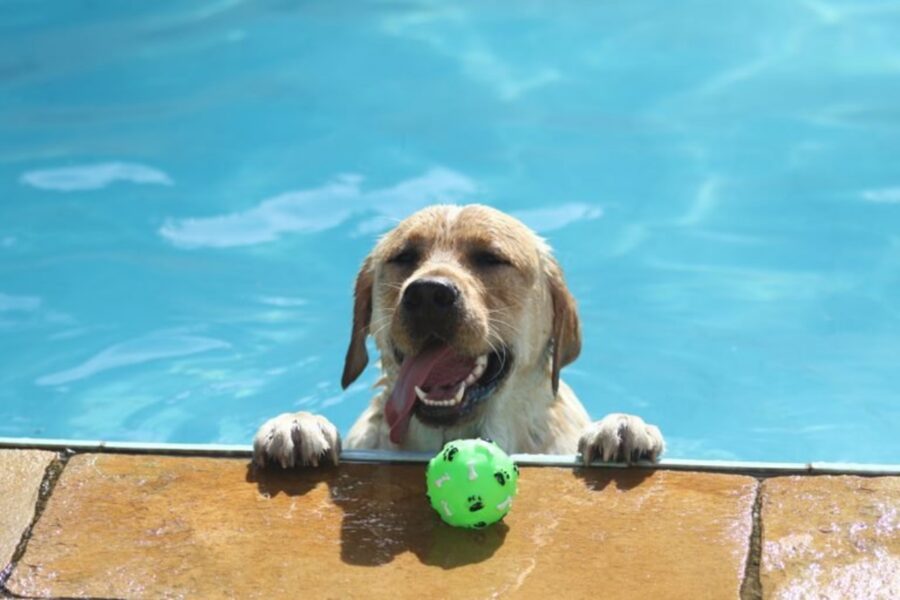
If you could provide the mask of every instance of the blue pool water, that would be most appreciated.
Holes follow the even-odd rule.
[[[579,302],[586,340],[581,358],[563,373],[595,417],[620,410],[643,415],[667,433],[671,458],[900,462],[900,4],[879,1],[621,2],[157,2],[3,1],[0,10],[0,435],[151,441],[248,443],[259,422],[281,411],[307,409],[324,413],[345,431],[370,398],[374,368],[343,394],[338,382],[349,329],[351,279],[375,237],[393,221],[430,202],[485,202],[515,214],[552,241]]]

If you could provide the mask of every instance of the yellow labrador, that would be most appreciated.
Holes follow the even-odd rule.
[[[597,458],[607,461],[656,460],[665,448],[659,429],[632,415],[613,414],[593,423],[571,389],[560,378],[560,369],[575,360],[581,349],[581,333],[575,303],[564,281],[563,274],[546,243],[518,220],[485,205],[443,206],[424,208],[387,233],[364,261],[356,281],[351,338],[345,361],[342,384],[346,388],[360,375],[368,361],[365,339],[371,334],[381,355],[381,390],[348,433],[345,447],[357,449],[436,451],[453,438],[490,437],[509,453],[580,453],[586,464]],[[287,467],[338,462],[342,442],[334,425],[321,416],[301,412],[283,414],[264,423],[254,438],[254,462],[261,467],[272,462]]]

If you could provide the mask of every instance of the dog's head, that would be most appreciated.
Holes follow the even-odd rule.
[[[533,394],[556,394],[560,369],[578,356],[581,344],[579,323],[573,298],[566,287],[560,267],[552,257],[548,246],[521,222],[497,210],[481,205],[430,207],[412,215],[383,237],[365,260],[356,281],[352,333],[341,382],[345,388],[357,378],[368,362],[365,340],[370,333],[375,339],[391,391],[384,410],[394,444],[403,441],[411,417],[433,427],[449,427],[476,417],[511,378],[527,373],[540,373],[547,385]]]

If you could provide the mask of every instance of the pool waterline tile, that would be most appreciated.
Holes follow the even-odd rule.
[[[70,460],[7,586],[12,592],[26,596],[207,597],[211,596],[268,597],[294,590],[310,596],[373,597],[397,594],[455,597],[554,594],[563,589],[572,596],[615,594],[619,597],[671,597],[673,590],[690,598],[738,596],[744,573],[758,481],[747,476],[644,470],[523,468],[519,495],[506,522],[482,531],[458,531],[442,524],[424,501],[424,466],[347,464],[326,470],[254,473],[245,460],[102,454],[79,454]]]

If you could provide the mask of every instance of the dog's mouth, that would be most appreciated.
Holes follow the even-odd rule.
[[[500,385],[511,368],[512,356],[505,347],[476,357],[461,355],[448,345],[431,345],[414,356],[407,357],[397,356],[401,365],[400,373],[385,408],[392,443],[399,444],[404,440],[412,413],[424,424],[436,427],[454,425],[470,416]]]

